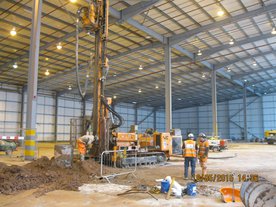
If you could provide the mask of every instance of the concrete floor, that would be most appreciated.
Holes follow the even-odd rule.
[[[39,197],[35,197],[34,190],[30,190],[7,196],[0,195],[0,206],[11,207],[16,206],[27,207],[42,207],[46,206],[59,207],[64,206],[68,207],[81,206],[134,206],[172,206],[211,206],[243,206],[243,203],[224,203],[217,197],[199,195],[195,197],[184,196],[183,198],[179,199],[173,197],[169,200],[165,200],[165,195],[161,194],[157,195],[158,202],[146,194],[133,194],[122,196],[117,196],[112,190],[108,190],[100,192],[83,192],[61,191],[54,191]],[[219,157],[231,156],[237,154],[236,158],[224,159],[208,159],[208,173],[217,174],[228,174],[232,173],[241,174],[257,174],[264,177],[272,182],[276,185],[276,145],[268,145],[264,143],[247,143],[245,144],[232,144],[230,149],[223,152],[215,153],[210,153],[210,157],[216,158]],[[112,182],[119,184],[131,185],[135,184],[156,184],[155,179],[163,178],[168,175],[175,177],[180,184],[184,185],[187,183],[183,179],[183,163],[182,159],[175,159],[170,166],[162,166],[139,169],[135,174],[137,178],[131,176],[127,177],[115,178]],[[53,156],[53,145],[49,144],[41,144],[39,151],[39,155]],[[17,164],[22,165],[26,163],[17,158],[10,158],[0,154],[0,162],[4,162],[10,164]],[[203,185],[219,187],[232,186],[232,183],[223,182],[210,182],[208,183],[199,183]],[[195,173],[200,173],[200,168],[198,165]],[[235,186],[239,188],[242,182],[237,182]]]

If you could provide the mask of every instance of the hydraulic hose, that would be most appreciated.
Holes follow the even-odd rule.
[[[78,91],[82,99],[84,99],[86,94],[88,83],[88,77],[86,76],[85,84],[84,89],[84,91],[83,92],[80,85],[79,76],[79,66],[78,61],[79,57],[78,56],[79,40],[79,19],[81,11],[84,9],[83,7],[77,11],[77,15],[76,28],[76,45],[75,54],[76,60],[75,58],[76,70],[76,79]]]
[[[124,120],[123,121],[123,117],[119,114],[107,103],[103,97],[101,99],[102,102],[105,106],[114,116],[118,118],[119,122],[118,124],[113,124],[111,128],[111,130],[118,128],[122,125]]]

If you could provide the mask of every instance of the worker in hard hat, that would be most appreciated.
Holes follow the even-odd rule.
[[[202,169],[202,176],[205,176],[207,172],[207,163],[209,148],[209,143],[207,139],[206,140],[206,135],[204,133],[200,133],[198,137],[199,139],[199,146],[198,157],[200,164],[200,165]]]
[[[195,171],[196,163],[197,151],[198,147],[197,146],[196,141],[194,141],[194,135],[191,133],[189,133],[186,141],[184,141],[183,146],[183,157],[185,158],[184,161],[184,179],[187,180],[188,178],[188,172],[189,164],[191,167],[191,175],[192,179],[195,179]]]
[[[80,159],[82,162],[85,158],[85,155],[89,146],[91,145],[94,140],[94,136],[92,135],[85,135],[77,139],[77,142],[78,150],[80,154]]]

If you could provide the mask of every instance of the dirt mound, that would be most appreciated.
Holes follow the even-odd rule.
[[[55,190],[77,190],[79,186],[85,183],[94,183],[101,182],[94,177],[100,171],[100,164],[92,160],[85,161],[81,162],[74,162],[71,168],[62,168],[57,165],[54,159],[49,160],[46,156],[39,159],[28,164],[24,166],[8,166],[0,162],[0,193],[5,194],[12,194],[18,191],[39,188],[36,193],[38,196],[50,191]]]

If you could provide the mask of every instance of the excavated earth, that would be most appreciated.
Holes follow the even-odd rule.
[[[74,162],[71,168],[63,168],[58,166],[53,158],[51,160],[47,157],[43,157],[39,159],[23,166],[19,166],[15,165],[9,166],[3,163],[0,163],[0,193],[5,194],[13,194],[19,191],[32,189],[37,188],[36,194],[37,196],[42,195],[47,192],[55,190],[78,190],[78,187],[85,183],[92,183],[102,182],[96,178],[96,174],[100,168],[100,164],[93,160],[89,160],[81,162]]]

